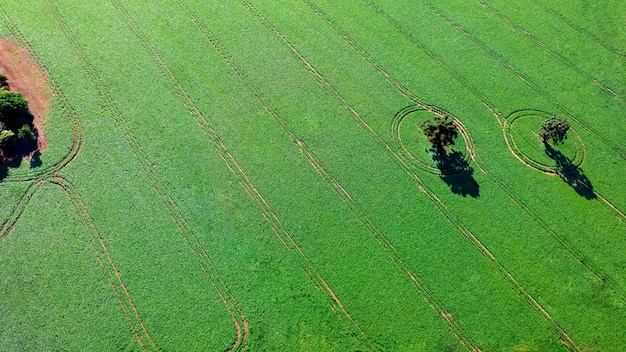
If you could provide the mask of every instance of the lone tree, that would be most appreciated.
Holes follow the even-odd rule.
[[[571,126],[564,117],[555,116],[547,119],[543,121],[540,127],[539,132],[539,137],[543,143],[548,143],[551,141],[555,144],[562,143],[565,138],[567,138],[567,132]]]
[[[429,119],[422,122],[419,126],[433,147],[440,151],[448,148],[449,146],[454,144],[454,139],[458,137],[458,129],[451,117],[447,115],[442,117],[438,115],[432,121]]]

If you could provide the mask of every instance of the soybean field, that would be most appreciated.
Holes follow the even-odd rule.
[[[7,76],[12,87],[29,84],[49,99],[42,110],[30,103],[39,123],[40,150],[24,160],[0,167],[0,351],[626,351],[626,2],[617,0],[447,0],[284,0],[170,0],[16,0],[0,2],[0,67],[24,67]],[[459,134],[446,153],[434,154],[420,124],[437,116],[452,118]],[[538,134],[539,125],[551,116],[563,116],[571,126],[562,144],[545,144]]]

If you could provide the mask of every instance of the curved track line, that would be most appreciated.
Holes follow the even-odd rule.
[[[43,72],[52,89],[52,93],[57,99],[64,114],[68,119],[73,135],[73,143],[68,152],[58,161],[42,168],[38,168],[36,172],[31,174],[11,175],[2,180],[2,182],[23,182],[36,180],[51,176],[57,173],[74,160],[79,154],[84,142],[84,131],[78,115],[63,92],[46,65],[34,50],[30,43],[12,20],[0,2],[0,17],[4,17],[4,22],[7,24],[9,32],[18,44],[26,48],[30,55]]]
[[[3,181],[11,182],[22,182],[36,180],[29,187],[18,204],[10,218],[3,225],[0,237],[7,236],[14,226],[34,192],[45,182],[54,183],[49,180],[77,157],[83,145],[84,139],[84,130],[76,112],[46,66],[36,53],[28,41],[15,24],[0,3],[1,14],[9,27],[9,31],[16,41],[26,48],[32,57],[42,69],[52,87],[53,93],[60,101],[61,107],[69,121],[74,136],[74,140],[70,150],[61,160],[44,169],[39,169],[35,175],[18,175]],[[140,319],[137,311],[118,273],[116,276],[118,280],[116,284],[103,262],[97,246],[91,241],[92,247],[96,252],[97,259],[107,275],[107,279],[115,293],[126,319],[137,342],[142,349],[158,349],[152,340]],[[129,315],[127,304],[131,305],[135,313],[135,317],[142,329],[143,339],[136,327],[137,322]],[[77,204],[73,202],[68,189],[59,185],[66,192],[80,219],[85,219],[80,217]],[[126,297],[126,301],[122,298],[117,284],[122,284]],[[108,254],[105,244],[100,239],[102,249]],[[109,255],[109,262],[115,269],[115,265]],[[148,340],[150,347],[146,346],[144,339]],[[85,224],[82,220],[81,225],[86,230]]]
[[[445,16],[440,10],[428,3],[424,2],[425,6],[475,43],[479,45],[482,49],[503,66],[509,69],[525,83],[546,99],[550,104],[564,112],[570,118],[578,123],[586,130],[619,154],[622,158],[626,158],[626,153],[614,144],[610,144],[608,140],[576,117],[564,106],[558,103],[547,93],[526,78],[513,66],[507,62],[487,45],[479,40],[469,32],[451,19]],[[408,33],[394,20],[389,15],[385,14],[389,21],[393,21],[392,25],[413,43],[417,47],[422,50],[432,59],[436,62],[484,104],[494,115],[503,129],[506,122],[504,115],[477,90],[464,80],[457,72],[418,42],[415,38]],[[626,223],[626,217],[622,211],[595,190],[591,190],[602,201],[602,205],[615,214],[620,221]],[[367,4],[378,9],[380,9],[369,0],[362,0]],[[515,155],[512,148],[507,141],[507,145],[513,154]]]
[[[267,112],[280,126],[283,131],[297,147],[314,169],[335,192],[368,230],[396,266],[402,270],[433,310],[439,315],[463,346],[472,351],[480,351],[479,347],[452,316],[442,303],[413,271],[409,266],[404,263],[394,246],[382,232],[359,208],[347,190],[331,175],[326,170],[322,162],[299,136],[289,128],[284,118],[273,109],[262,98],[257,88],[248,81],[245,74],[240,70],[232,57],[216,40],[212,32],[192,13],[188,12],[193,21],[212,44],[243,84],[249,89],[251,93]],[[280,41],[290,49],[293,55],[309,72],[317,77],[319,82],[326,81],[321,75],[295,47],[286,39],[282,33],[247,0],[241,0],[242,4]]]
[[[617,57],[621,59],[626,59],[626,53],[620,50],[616,49],[608,44],[603,42],[590,32],[586,30],[582,27],[576,25],[573,21],[569,20],[564,16],[552,9],[551,9],[543,3],[537,0],[529,0],[534,4],[566,25],[571,28],[578,32],[584,36],[590,39],[595,43],[613,54]]]
[[[139,317],[136,309],[129,294],[119,276],[119,272],[116,276],[118,280],[116,284],[113,280],[102,259],[101,254],[97,246],[91,241],[92,248],[96,251],[96,256],[98,261],[102,267],[122,309],[125,318],[131,329],[132,333],[140,347],[145,350],[150,348],[144,344],[144,338],[147,338],[152,347],[157,347],[151,339]],[[90,232],[85,225],[84,218],[80,217],[88,214],[85,208],[82,214],[79,211],[80,204],[76,203],[72,197],[66,183],[62,187],[57,181],[68,183],[63,179],[53,177],[47,180],[43,179],[38,180],[29,186],[7,220],[0,229],[0,240],[7,237],[14,227],[19,218],[23,213],[27,205],[36,191],[45,183],[49,183],[61,187],[68,196],[72,205],[75,209],[77,215],[86,234]],[[134,319],[130,314],[129,316],[127,304],[130,304],[136,315]],[[118,284],[121,284],[126,296],[126,301],[121,297]],[[135,318],[138,319],[138,322],[142,329],[144,336],[141,336],[136,327],[137,322]],[[106,251],[106,247],[100,237],[101,245]],[[109,256],[110,263],[114,269],[115,265]],[[93,230],[97,231],[94,226]]]
[[[137,341],[142,348],[150,350],[154,349],[159,350],[146,328],[126,286],[123,281],[120,273],[113,260],[103,239],[100,235],[80,195],[73,185],[63,177],[55,176],[46,181],[59,187],[64,191],[73,207],[84,231],[91,239],[91,244],[95,251],[99,262],[107,275],[108,280],[116,294],[119,302],[129,323]],[[130,308],[132,314],[128,313]]]
[[[297,258],[301,262],[301,266],[306,275],[319,290],[329,296],[333,310],[338,308],[342,315],[357,329],[358,333],[355,337],[359,343],[370,349],[375,348],[375,343],[369,339],[365,333],[351,316],[337,296],[306,255],[298,244],[285,228],[278,217],[269,204],[254,185],[239,163],[224,144],[199,108],[162,58],[146,37],[139,26],[131,15],[119,1],[112,0],[113,4],[123,17],[144,49],[164,77],[176,91],[177,96],[211,142],[231,173],[237,178],[240,184],[253,201],[259,206],[261,214],[269,224],[273,231],[289,251],[297,254]],[[184,2],[179,0],[179,4],[188,10]]]
[[[8,237],[9,233],[14,229],[15,225],[23,213],[34,194],[39,188],[43,182],[43,180],[37,180],[28,186],[28,187],[24,192],[21,197],[15,205],[12,212],[0,227],[0,241]]]
[[[412,104],[402,109],[395,114],[391,124],[391,133],[396,139],[404,153],[409,159],[413,161],[416,166],[424,171],[438,175],[450,175],[460,171],[459,165],[453,165],[449,167],[437,167],[433,166],[428,162],[413,154],[411,148],[407,147],[402,137],[402,128],[403,120],[408,116],[413,113],[426,110],[416,104]],[[463,159],[464,163],[469,163],[474,157],[474,143],[466,127],[456,116],[448,115],[442,115],[436,112],[430,112],[442,117],[452,118],[463,141],[464,145],[465,153]],[[420,129],[414,121],[412,128]]]
[[[233,344],[228,350],[233,350],[247,347],[247,339],[249,330],[247,321],[237,301],[231,292],[205,249],[194,233],[188,228],[187,221],[174,200],[171,196],[147,155],[132,132],[113,100],[104,82],[95,68],[88,59],[72,30],[66,23],[64,19],[54,4],[48,0],[43,0],[48,10],[55,20],[58,26],[70,44],[75,55],[96,86],[103,106],[118,128],[156,192],[185,241],[189,246],[203,271],[208,278],[220,297],[232,319],[236,330]]]
[[[604,143],[606,147],[616,152],[622,159],[626,160],[626,151],[618,146],[621,144],[612,142],[603,136],[586,123],[577,117],[564,105],[560,103],[551,95],[529,79],[517,68],[511,64],[501,55],[462,26],[446,15],[439,9],[427,1],[421,2],[432,12],[441,18],[466,37],[477,45],[487,54],[495,60],[503,67],[513,73],[515,76],[540,95],[549,103],[557,109],[563,112],[566,116],[580,125],[591,134]]]
[[[455,319],[451,319],[440,300],[428,289],[414,272],[403,263],[392,244],[382,233],[357,207],[349,193],[334,177],[327,172],[321,162],[310,149],[288,126],[285,120],[261,98],[257,88],[250,83],[232,57],[215,38],[214,34],[184,5],[189,16],[215,48],[242,83],[246,86],[268,114],[278,123],[283,131],[297,147],[314,169],[340,197],[368,229],[392,260],[410,279],[424,297],[429,305],[439,314],[453,332],[461,341],[462,345],[469,346],[474,350],[479,350],[467,335]],[[261,18],[264,24],[279,38],[285,39],[249,2],[243,1],[244,5],[256,15]],[[313,67],[299,53],[294,47],[294,51],[303,64]],[[336,296],[332,297],[337,300]]]
[[[581,351],[581,349],[575,342],[543,307],[515,278],[493,254],[459,218],[455,216],[453,212],[448,209],[446,204],[437,197],[435,193],[424,184],[419,177],[407,163],[375,131],[370,127],[363,130],[374,138],[377,142],[387,150],[394,160],[398,161],[406,173],[412,178],[416,185],[433,203],[443,216],[447,218],[458,230],[494,267],[512,286],[519,295],[526,300],[531,307],[542,317],[560,338],[563,343],[571,350]],[[355,43],[351,36],[332,21],[327,15],[308,0],[302,0],[312,11],[332,28],[337,34],[344,41],[378,71],[405,96],[426,109],[431,109],[434,107],[427,104],[394,78],[362,48]],[[332,89],[332,94],[344,108],[353,115],[353,119],[361,126],[367,126],[367,124],[339,93],[329,84]]]
[[[473,153],[474,160],[483,173],[487,175],[491,180],[499,186],[502,191],[506,193],[508,197],[536,222],[572,256],[578,263],[582,265],[592,274],[601,281],[607,283],[612,289],[623,297],[625,296],[624,292],[619,289],[619,285],[591,261],[587,259],[585,255],[568,242],[565,238],[557,233],[534,211],[522,201],[515,197],[511,189],[504,182],[488,171],[479,155]],[[493,103],[489,102],[485,96],[477,89],[469,84],[462,76],[421,43],[409,33],[392,17],[376,5],[370,0],[361,0],[381,15],[416,47],[423,52],[453,77],[479,100],[494,116],[503,129],[507,122],[506,119]],[[616,214],[619,220],[625,222],[624,214],[598,193],[593,191],[604,202],[603,204]],[[505,139],[512,152],[512,148],[508,143],[508,139]]]
[[[559,54],[519,25],[518,25],[505,15],[494,7],[483,0],[473,0],[478,4],[506,23],[509,26],[524,36],[562,63],[584,78],[598,87],[611,97],[617,97],[618,95],[616,92],[577,66],[571,61]]]

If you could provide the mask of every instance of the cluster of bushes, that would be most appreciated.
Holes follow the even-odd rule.
[[[0,155],[4,159],[9,159],[18,156],[22,156],[33,151],[36,147],[36,141],[37,137],[33,129],[33,117],[28,108],[28,103],[24,98],[20,92],[11,92],[6,76],[0,73]]]

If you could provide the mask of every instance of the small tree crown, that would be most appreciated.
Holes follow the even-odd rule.
[[[555,116],[547,119],[543,121],[540,127],[539,132],[540,139],[545,143],[551,141],[555,144],[563,143],[563,140],[567,138],[567,132],[571,126],[568,122],[564,117],[559,116]]]
[[[454,139],[458,137],[458,129],[451,117],[447,115],[443,116],[437,115],[433,122],[429,119],[422,122],[419,126],[429,141],[435,148],[444,149],[454,144]]]

